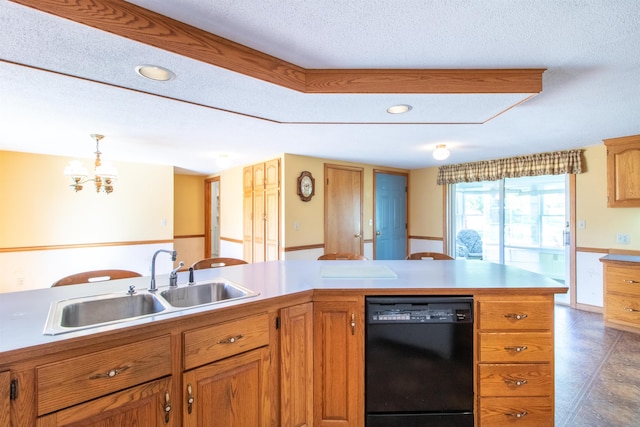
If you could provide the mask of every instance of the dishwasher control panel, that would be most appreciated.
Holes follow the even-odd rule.
[[[369,323],[473,323],[473,317],[472,312],[473,302],[466,298],[463,300],[455,298],[450,299],[430,298],[423,301],[415,300],[410,303],[396,299],[388,300],[382,296],[379,301],[375,298],[367,298],[367,315]]]

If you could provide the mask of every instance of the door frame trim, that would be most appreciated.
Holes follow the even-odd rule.
[[[212,240],[211,225],[212,221],[211,202],[211,190],[213,182],[218,182],[218,197],[220,197],[221,189],[220,181],[220,177],[219,176],[210,178],[205,179],[204,183],[205,217],[205,221],[204,258],[208,258],[211,257],[211,246]]]

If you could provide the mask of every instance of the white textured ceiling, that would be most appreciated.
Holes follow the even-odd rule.
[[[228,155],[233,165],[242,165],[276,156],[283,152],[411,169],[599,144],[602,139],[640,133],[640,3],[636,0],[565,1],[341,0],[305,1],[294,0],[228,1],[196,0],[136,0],[130,2],[308,69],[545,68],[542,93],[513,108],[503,111],[527,97],[522,94],[435,95],[413,94],[304,94],[111,34],[5,0],[0,0],[0,149],[91,158],[94,147],[88,134],[100,133],[106,136],[101,146],[105,159],[168,164],[197,173],[213,173],[220,170],[215,160],[220,153]],[[176,80],[162,83],[144,80],[133,72],[135,66],[144,63],[166,66],[177,74]],[[439,143],[447,143],[453,154],[444,162],[436,162],[430,153]],[[395,117],[384,112],[388,106],[400,103],[413,105],[413,111]]]

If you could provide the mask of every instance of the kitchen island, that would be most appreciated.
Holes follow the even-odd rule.
[[[463,295],[475,298],[474,366],[476,382],[475,425],[501,425],[505,417],[518,419],[520,425],[553,425],[553,301],[555,293],[564,293],[568,289],[557,282],[523,270],[482,261],[277,261],[196,271],[196,282],[231,281],[258,293],[255,297],[197,307],[122,323],[51,336],[42,334],[51,301],[114,292],[125,293],[130,285],[142,290],[149,286],[149,277],[6,294],[0,295],[0,384],[9,386],[9,392],[1,391],[0,407],[16,425],[56,426],[74,423],[120,425],[126,420],[154,418],[150,425],[245,425],[249,426],[326,425],[364,426],[364,297],[371,295]],[[178,284],[186,287],[187,273],[180,273]],[[167,275],[157,277],[158,287],[168,283]],[[525,374],[529,380],[518,381]]]

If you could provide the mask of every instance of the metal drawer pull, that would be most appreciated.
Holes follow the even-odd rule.
[[[527,350],[527,346],[514,346],[510,347],[504,347],[505,350],[511,352],[521,352],[525,350]]]
[[[521,411],[523,412],[515,413],[505,413],[506,416],[508,416],[516,418],[522,418],[529,414],[528,413],[527,411]]]
[[[624,310],[630,312],[640,312],[640,310],[628,307],[625,307]]]
[[[623,282],[631,284],[636,284],[640,283],[640,281],[638,281],[630,279],[624,279]]]
[[[529,316],[526,314],[508,313],[503,316],[506,318],[512,320],[522,320],[527,318]]]
[[[187,384],[187,398],[188,414],[191,414],[193,408],[192,408],[194,401],[194,399],[192,391],[192,386],[189,382],[189,384]]]
[[[218,344],[232,344],[239,340],[243,338],[243,335],[239,335],[225,339],[217,341]]]
[[[355,335],[355,328],[356,324],[355,319],[355,313],[352,313],[351,316],[351,321],[350,325],[351,327],[351,331],[352,335]]]
[[[165,424],[169,422],[170,418],[171,406],[170,399],[170,395],[168,391],[166,391],[165,396],[165,408],[164,406],[165,414]]]
[[[90,377],[88,378],[92,380],[95,379],[108,378],[112,378],[116,376],[122,372],[127,370],[132,367],[129,365],[127,365],[120,368],[114,369],[113,369],[103,374],[97,374]]]
[[[528,384],[526,379],[520,379],[504,378],[504,381],[506,384],[518,387]]]

